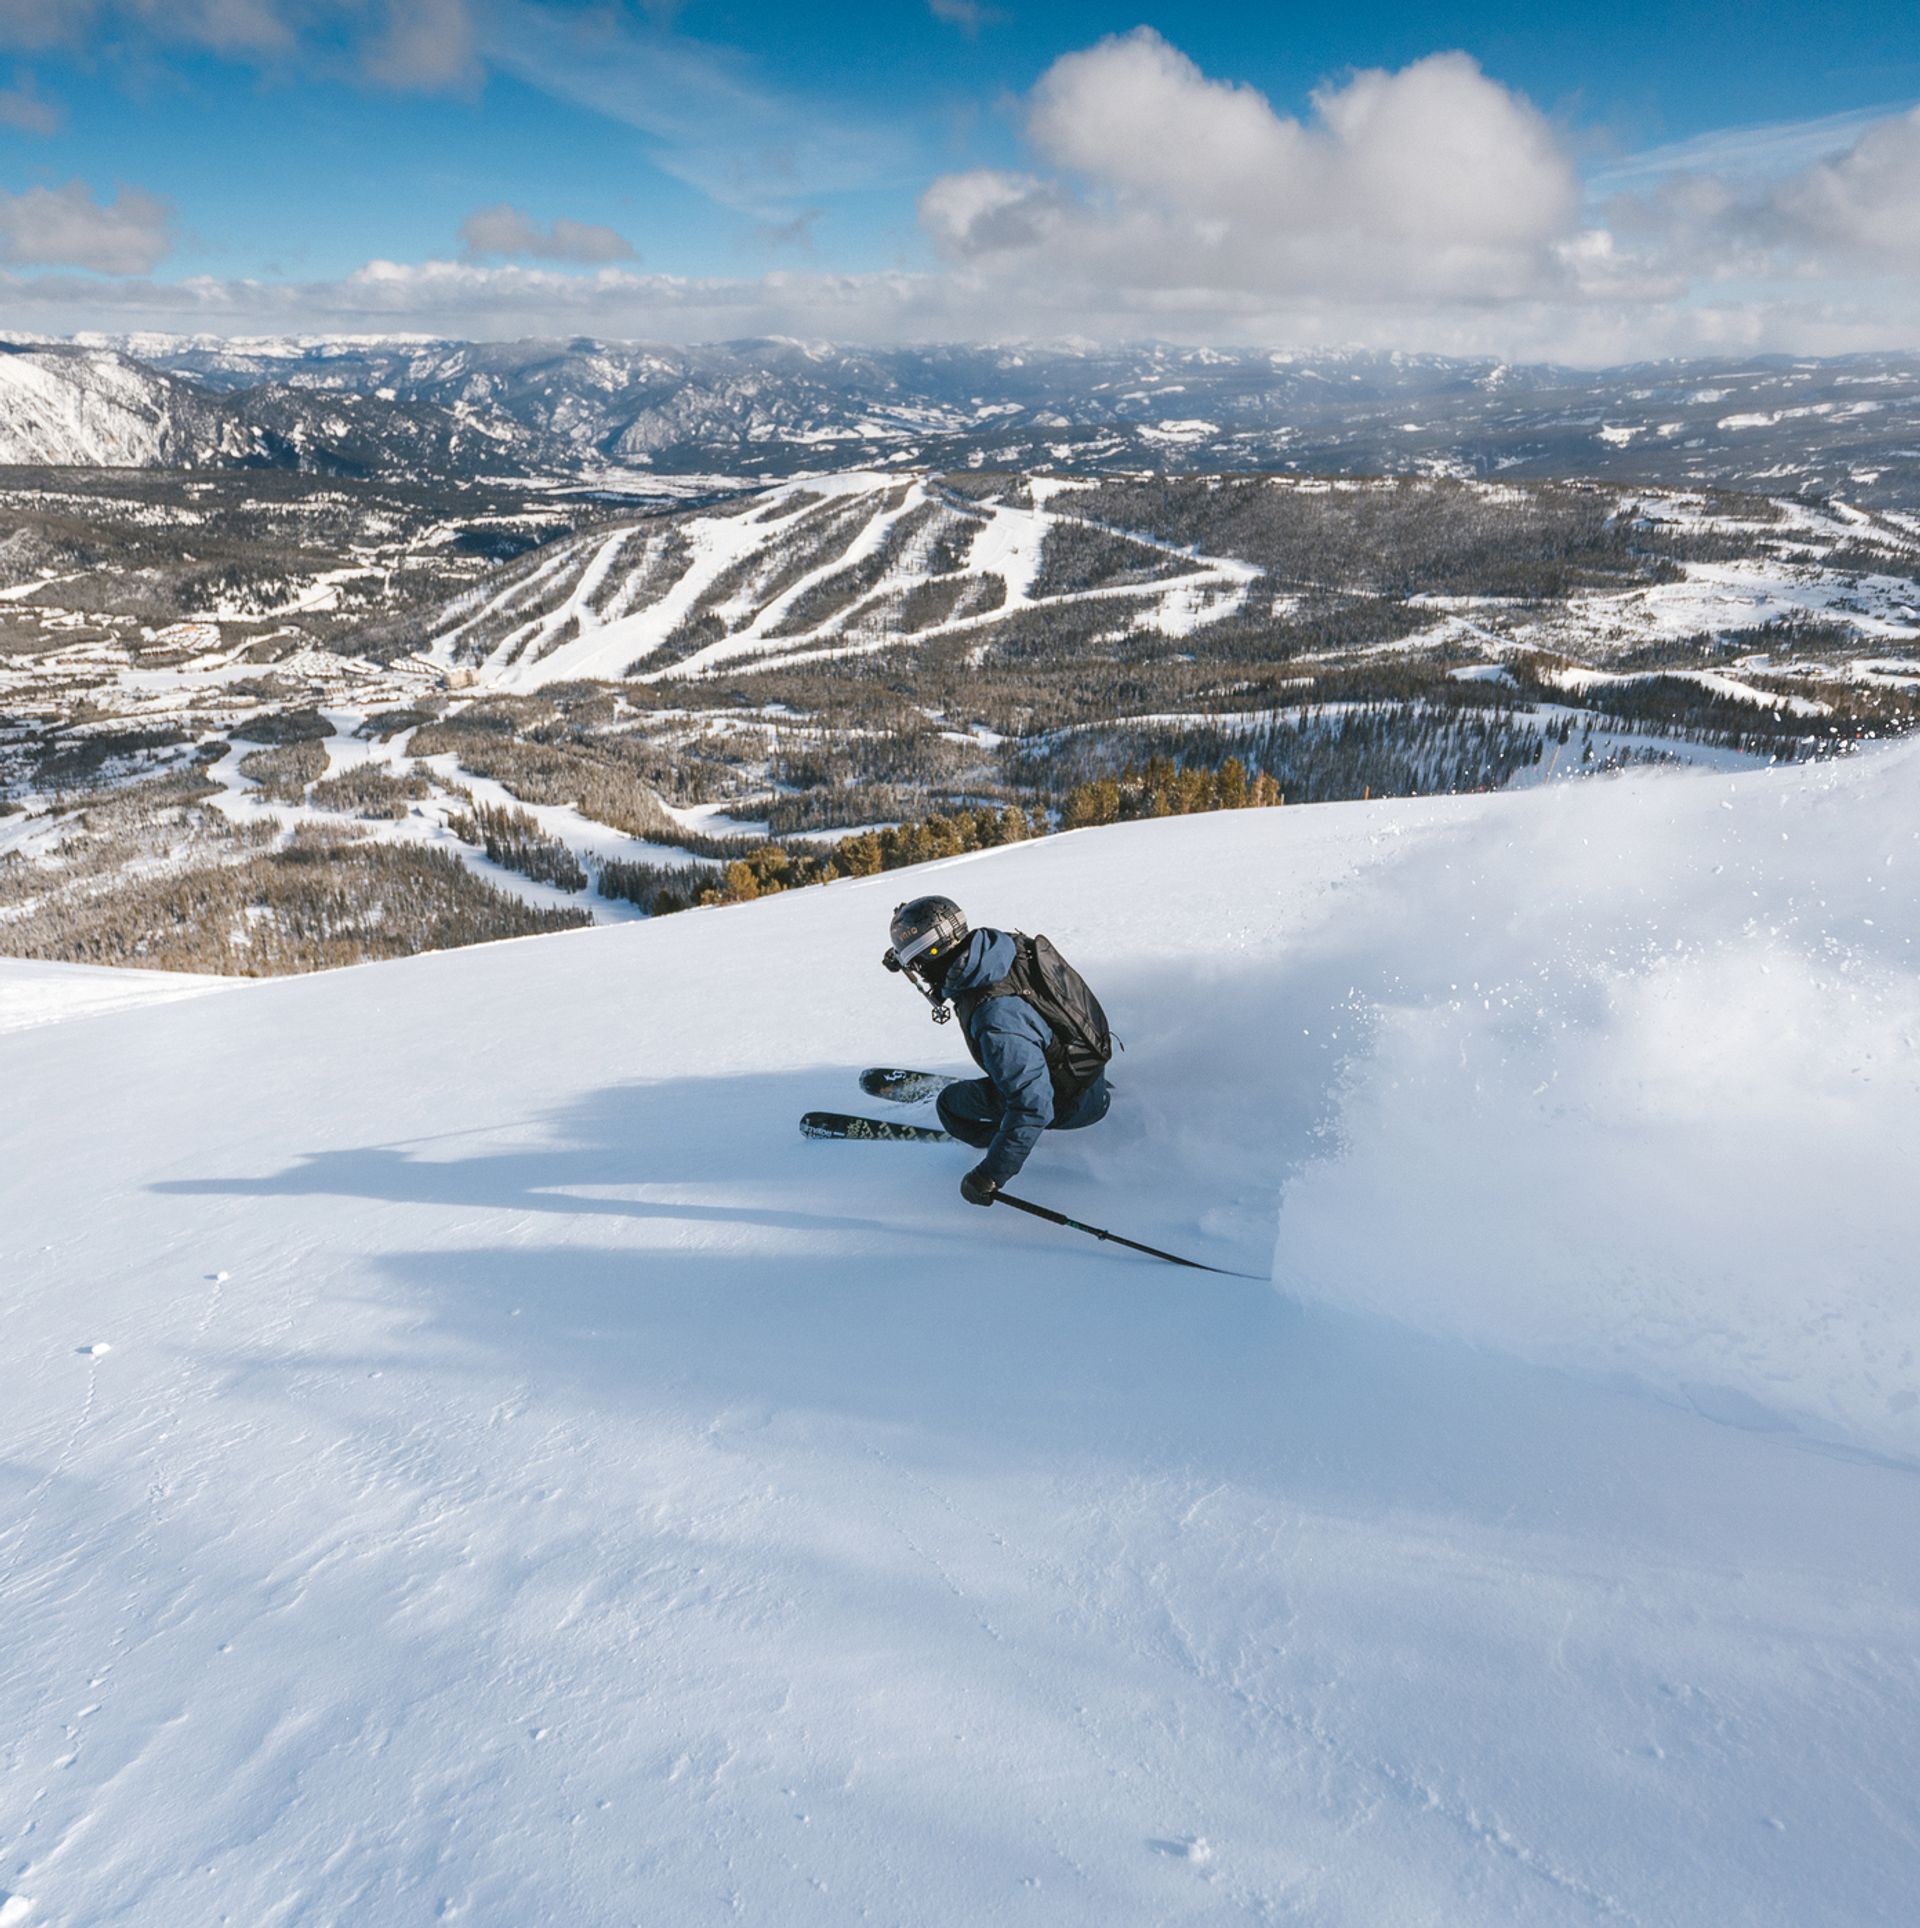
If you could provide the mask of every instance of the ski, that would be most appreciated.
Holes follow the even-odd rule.
[[[938,1130],[833,1112],[811,1111],[803,1115],[799,1125],[804,1135],[822,1139],[853,1139],[938,1144],[955,1142],[949,1134]]]
[[[861,1090],[867,1095],[900,1104],[915,1104],[936,1096],[941,1090],[959,1080],[954,1076],[914,1070],[878,1067],[861,1072],[859,1081]]]

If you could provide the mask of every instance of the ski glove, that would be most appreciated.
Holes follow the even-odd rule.
[[[960,1189],[962,1197],[971,1204],[984,1207],[992,1206],[1000,1187],[1000,1181],[987,1174],[983,1165],[968,1172],[961,1180]]]

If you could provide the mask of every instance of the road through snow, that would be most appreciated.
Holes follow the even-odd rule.
[[[1908,836],[1916,764],[1828,773],[1625,780],[1574,794],[1242,813],[1123,826],[720,911],[367,967],[0,1037],[9,1200],[0,1238],[9,1384],[0,1411],[0,1885],[40,1923],[1061,1923],[1874,1922],[1906,1912],[1920,1834],[1920,1484],[1901,1440],[1901,1305],[1838,1304],[1873,1325],[1884,1410],[1860,1394],[1844,1346],[1801,1354],[1774,1331],[1790,1278],[1716,1304],[1690,1232],[1665,1295],[1622,1299],[1605,1223],[1514,1258],[1491,1185],[1433,1230],[1452,1300],[1392,1289],[1444,1197],[1380,1148],[1461,1181],[1533,1046],[1405,966],[1449,973],[1468,934],[1524,972],[1537,838],[1560,850],[1597,948],[1571,993],[1596,1038],[1652,971],[1614,939],[1608,903],[1658,914],[1665,885],[1579,849],[1615,821],[1635,862],[1695,867],[1707,832],[1778,839],[1777,808]],[[890,906],[932,884],[987,919],[1047,930],[1092,975],[1128,1043],[1108,1124],[1043,1146],[1022,1189],[1153,1242],[1280,1277],[1287,1289],[1177,1272],[957,1198],[963,1152],[803,1141],[800,1109],[853,1102],[864,1063],[951,1063],[954,1043],[876,963]],[[1907,1230],[1872,1161],[1906,1156],[1898,1056],[1819,1090],[1820,1120],[1858,1160],[1854,1255]],[[1551,1158],[1607,1149],[1626,1102],[1571,1050],[1559,1099],[1587,1128],[1521,1108],[1530,1192],[1582,1185]],[[1911,987],[1911,869],[1903,912],[1847,939],[1863,997]],[[1556,1315],[1499,1325],[1521,1259]],[[1706,1372],[1742,1393],[1707,1416],[1674,1387]],[[1659,1316],[1658,1344],[1622,1352],[1624,1320]],[[1772,1175],[1764,1118],[1740,1143]]]

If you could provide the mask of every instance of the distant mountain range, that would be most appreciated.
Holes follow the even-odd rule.
[[[0,344],[0,464],[158,467],[264,466],[387,480],[549,475],[569,479],[760,478],[858,466],[1067,470],[1246,470],[1566,477],[1835,493],[1882,507],[1920,508],[1920,354],[1814,360],[1761,357],[1635,365],[1598,372],[1357,350],[1304,354],[1150,346],[849,348],[772,339],[686,348],[591,341],[256,340],[138,336]]]

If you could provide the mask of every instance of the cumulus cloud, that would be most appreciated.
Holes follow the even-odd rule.
[[[0,193],[0,259],[13,264],[84,268],[108,275],[130,276],[147,274],[165,257],[171,245],[171,211],[167,203],[133,188],[122,188],[111,202],[98,202],[84,183],[77,180],[58,190],[37,186],[19,194]]]
[[[922,222],[949,259],[1005,274],[1039,267],[1117,292],[1285,296],[1497,299],[1548,292],[1568,278],[1564,250],[1578,235],[1581,193],[1574,165],[1549,124],[1527,101],[1491,80],[1466,54],[1440,53],[1397,72],[1367,71],[1315,93],[1310,119],[1280,115],[1256,88],[1211,78],[1151,29],[1143,28],[1055,61],[1029,98],[1026,132],[1047,174],[982,171],[936,180],[921,199]]]
[[[544,225],[522,210],[504,203],[470,213],[462,224],[459,235],[468,258],[513,257],[595,264],[634,259],[636,252],[628,240],[609,226],[580,222],[562,217]]]
[[[1730,182],[1765,183],[1777,181],[1846,152],[1870,126],[1888,118],[1889,109],[1885,105],[1799,120],[1713,129],[1603,162],[1588,179],[1589,196],[1601,200],[1680,176],[1708,176]]]
[[[1603,180],[1612,187],[1599,210],[1624,287],[1635,282],[1647,299],[1701,301],[1719,290],[1741,287],[1757,331],[1772,347],[1802,347],[1778,326],[1780,316],[1816,304],[1826,313],[1874,314],[1880,318],[1875,346],[1912,346],[1920,336],[1920,109],[1892,115],[1835,117],[1802,125],[1727,131],[1608,171]]]
[[[165,209],[131,192],[104,206],[77,187],[0,198],[0,261],[105,269],[118,278],[0,271],[0,300],[50,333],[99,327],[258,332],[581,333],[690,340],[777,333],[862,341],[1161,338],[1305,348],[1334,343],[1597,364],[1696,353],[1920,347],[1920,111],[1730,131],[1612,162],[1583,184],[1566,137],[1530,103],[1459,52],[1337,78],[1289,114],[1251,87],[1209,73],[1144,28],[1055,60],[1021,103],[1025,150],[1016,165],[946,173],[927,182],[918,206],[933,265],[916,271],[694,278],[635,272],[631,244],[613,229],[496,206],[468,216],[460,261],[373,262],[333,282],[146,279],[166,247]],[[864,126],[856,139],[793,99],[772,100],[730,56],[582,9],[567,32],[527,0],[475,0],[485,59],[556,95],[641,126],[679,176],[756,223],[762,243],[808,246],[812,209],[908,174],[915,152]],[[360,50],[379,45],[387,0],[179,0],[175,16],[201,35],[259,42],[277,21],[353,15]],[[442,85],[458,74],[464,8],[419,3],[410,17],[431,34],[386,76],[395,84]],[[104,23],[163,0],[0,0],[0,23],[17,41],[77,14]]]
[[[1301,344],[1330,341],[1593,362],[1758,347],[1819,351],[1911,345],[1920,333],[1920,112],[1727,132],[1610,165],[1598,193],[1582,184],[1567,140],[1536,108],[1460,53],[1438,53],[1397,71],[1365,70],[1320,87],[1303,116],[1284,114],[1255,88],[1212,76],[1145,27],[1054,61],[1023,102],[1029,165],[942,175],[921,194],[920,223],[972,305],[1019,317],[1027,330]]]
[[[1920,271],[1920,107],[1869,127],[1843,156],[1819,162],[1775,192],[1771,203],[1801,245],[1813,254],[1850,258],[1857,265]]]

